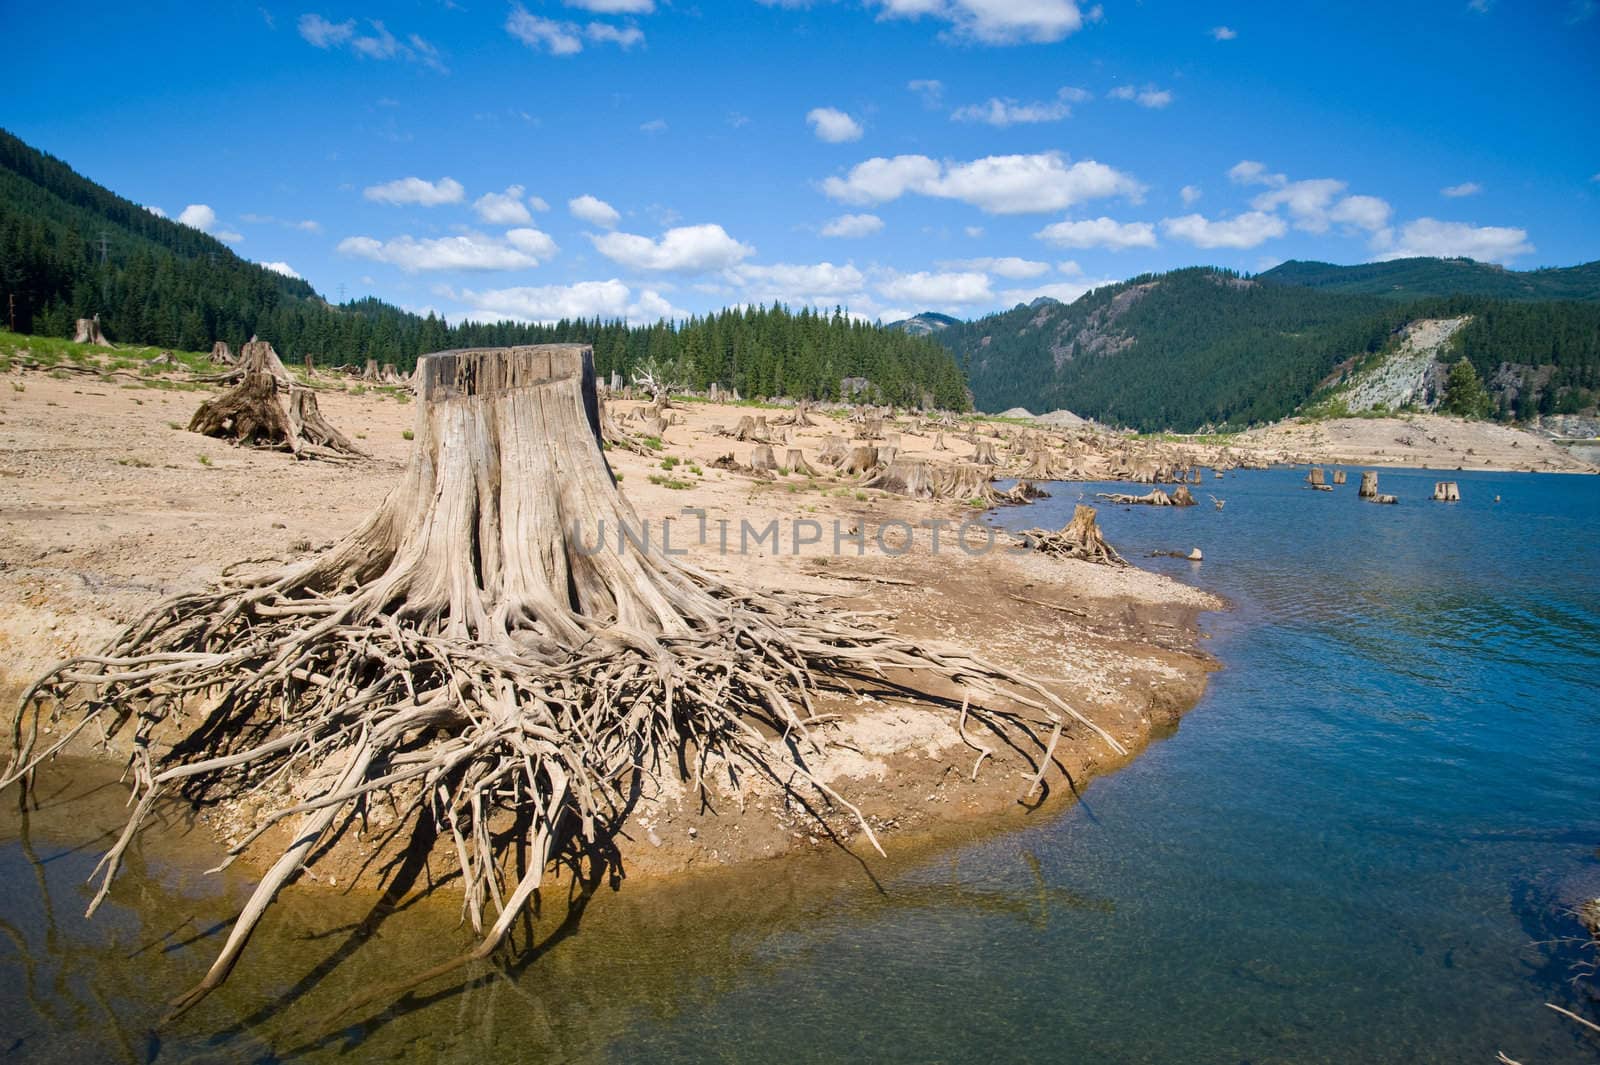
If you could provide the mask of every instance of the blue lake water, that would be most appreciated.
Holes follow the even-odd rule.
[[[1225,665],[1181,727],[1122,770],[1084,788],[1082,803],[1029,829],[952,849],[875,888],[834,884],[811,893],[793,884],[740,900],[717,894],[668,914],[642,911],[589,921],[518,973],[431,1001],[310,1052],[348,1058],[494,1060],[1220,1062],[1492,1062],[1498,1050],[1530,1065],[1595,1061],[1600,1044],[1542,1005],[1547,1000],[1600,1016],[1570,967],[1590,956],[1565,906],[1600,889],[1600,547],[1600,477],[1383,471],[1382,489],[1402,497],[1397,508],[1357,502],[1354,483],[1325,494],[1302,488],[1303,471],[1240,472],[1200,486],[1195,509],[1099,506],[1107,538],[1130,559],[1226,596],[1235,609],[1206,617],[1207,649]],[[263,1055],[270,1010],[221,1037],[146,1034],[156,999],[195,977],[218,942],[208,922],[175,931],[170,896],[196,893],[183,876],[151,866],[91,927],[81,922],[82,880],[97,852],[19,831],[14,815],[0,829],[0,1052],[35,1061],[102,1055],[160,1060]],[[334,948],[290,919],[257,946],[303,957],[279,971],[248,955],[212,1017],[289,995],[306,967]],[[1069,484],[1033,506],[996,512],[1006,526],[1060,525],[1097,487]],[[1463,501],[1439,505],[1426,499],[1440,475],[1460,482]],[[1200,546],[1204,564],[1147,556]],[[239,887],[209,888],[224,903]]]

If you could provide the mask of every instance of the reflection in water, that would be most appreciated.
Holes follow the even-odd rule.
[[[546,897],[533,950],[512,967],[486,966],[328,1034],[316,1028],[331,1006],[464,940],[454,903],[425,901],[393,920],[371,921],[375,900],[291,890],[231,981],[172,1032],[150,1033],[163,1002],[199,977],[246,885],[234,875],[201,878],[183,839],[148,838],[95,922],[80,919],[102,826],[120,824],[122,790],[61,784],[29,818],[0,817],[0,1046],[19,1060],[231,1060],[272,1057],[487,1061],[611,1060],[1256,1062],[1492,1061],[1497,1050],[1538,1065],[1594,1060],[1595,1043],[1541,1005],[1545,998],[1591,1011],[1569,979],[1576,925],[1564,910],[1584,890],[1600,891],[1600,755],[1592,680],[1600,660],[1600,558],[1590,534],[1600,516],[1600,479],[1461,474],[1462,504],[1426,503],[1434,474],[1384,473],[1401,507],[1359,505],[1353,491],[1304,492],[1295,471],[1233,475],[1216,485],[1227,509],[1101,508],[1107,537],[1128,556],[1225,594],[1238,608],[1209,621],[1224,669],[1175,735],[1087,791],[1087,805],[870,879],[851,863],[776,863],[671,889],[599,891],[579,920],[566,922],[568,899]],[[1081,486],[1061,486],[1055,498],[995,520],[1059,526]],[[1199,567],[1147,553],[1198,546],[1207,560]]]

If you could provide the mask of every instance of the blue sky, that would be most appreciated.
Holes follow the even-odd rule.
[[[1068,300],[1097,283],[1191,264],[1215,264],[1253,272],[1292,257],[1347,263],[1411,254],[1465,255],[1523,268],[1600,259],[1600,1],[1445,0],[1413,4],[998,0],[701,0],[426,0],[384,5],[355,0],[305,0],[296,4],[12,5],[6,15],[10,92],[0,124],[117,192],[225,239],[243,256],[298,273],[331,298],[367,295],[456,318],[677,315],[757,300],[835,306],[886,320],[929,308],[969,318],[1044,294]]]

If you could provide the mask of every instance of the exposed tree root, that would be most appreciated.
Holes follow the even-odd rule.
[[[1068,525],[1055,532],[1037,528],[1024,531],[1019,535],[1024,546],[1053,556],[1079,559],[1096,563],[1123,566],[1127,564],[1105,539],[1097,523],[1097,514],[1093,507],[1080,504],[1075,507],[1074,517]]]
[[[407,979],[414,984],[491,954],[523,913],[560,849],[579,839],[592,846],[617,827],[640,776],[683,772],[703,790],[709,773],[762,776],[851,812],[874,847],[878,842],[852,805],[807,767],[826,730],[813,701],[820,691],[883,682],[902,689],[946,685],[967,696],[960,726],[964,738],[975,721],[1043,743],[1030,793],[1038,788],[1069,718],[1120,752],[1117,741],[1030,677],[958,649],[905,639],[793,596],[735,588],[633,538],[640,525],[603,458],[590,350],[576,344],[435,354],[420,362],[416,439],[410,465],[383,505],[335,547],[305,562],[163,601],[100,651],[58,665],[26,691],[14,725],[16,753],[0,784],[18,783],[80,733],[133,730],[132,811],[121,835],[100,863],[91,913],[103,902],[133,837],[163,799],[227,804],[250,823],[224,865],[255,845],[283,848],[241,912],[209,973],[173,1006],[181,1014],[225,980],[278,891],[379,796],[431,820],[460,863],[466,915],[480,939],[470,952]]]

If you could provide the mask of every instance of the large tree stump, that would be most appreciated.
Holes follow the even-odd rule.
[[[912,498],[932,498],[935,494],[934,483],[926,460],[902,456],[893,459],[862,483],[862,487],[878,489]]]
[[[993,441],[988,439],[977,439],[975,443],[975,451],[970,461],[975,464],[992,466],[999,464]]]
[[[195,412],[188,426],[189,431],[254,446],[268,445],[283,446],[297,456],[302,449],[298,431],[279,401],[277,382],[270,374],[259,369],[245,372],[240,383],[222,395],[203,402]]]
[[[1378,472],[1369,470],[1362,473],[1358,494],[1359,498],[1370,499],[1378,496]]]
[[[1442,481],[1435,484],[1432,498],[1436,501],[1445,501],[1452,502],[1461,500],[1458,482]]]
[[[775,472],[778,468],[772,447],[766,444],[759,444],[753,448],[750,463],[750,468],[759,472]]]
[[[84,343],[101,346],[112,346],[102,331],[98,313],[91,318],[81,318],[76,320],[73,341],[77,343]]]
[[[235,358],[230,346],[224,341],[219,341],[214,342],[210,355],[210,361],[217,365],[230,366],[234,364]]]
[[[362,381],[366,383],[380,383],[380,373],[378,364],[376,359],[372,358],[367,358],[365,362],[361,377]]]
[[[1347,471],[1340,469],[1332,471],[1332,481],[1334,485],[1343,485],[1347,483]]]
[[[652,776],[674,774],[702,787],[708,777],[754,774],[853,813],[873,844],[871,828],[830,784],[813,776],[801,752],[826,743],[818,690],[850,693],[885,676],[912,689],[942,680],[964,693],[962,722],[983,721],[1007,743],[1043,746],[1030,794],[1045,774],[1068,716],[1122,754],[1117,741],[1029,677],[945,645],[904,639],[798,596],[733,587],[653,546],[617,485],[602,453],[592,354],[581,345],[441,352],[420,361],[415,438],[410,462],[385,502],[359,527],[317,557],[158,603],[96,654],[63,662],[26,691],[15,723],[13,756],[0,785],[19,783],[81,732],[132,730],[134,800],[124,833],[105,858],[91,914],[103,900],[131,840],[164,798],[180,794],[228,803],[244,830],[229,859],[258,844],[279,854],[241,912],[210,972],[174,1006],[185,1010],[223,982],[278,892],[380,799],[418,822],[419,839],[454,840],[466,913],[479,941],[467,952],[353,1000],[363,1006],[487,957],[527,911],[553,860],[594,861]]]
[[[840,466],[840,472],[846,475],[860,475],[868,473],[876,469],[879,465],[878,448],[868,445],[859,445],[850,449],[848,456]]]
[[[1106,541],[1097,523],[1097,511],[1091,506],[1077,504],[1071,522],[1060,530],[1053,532],[1038,528],[1025,531],[1020,535],[1024,546],[1054,556],[1078,559],[1095,563],[1121,566],[1128,564]]]
[[[802,449],[791,447],[786,450],[785,465],[791,473],[795,473],[813,477],[818,475],[818,471],[805,460]]]

